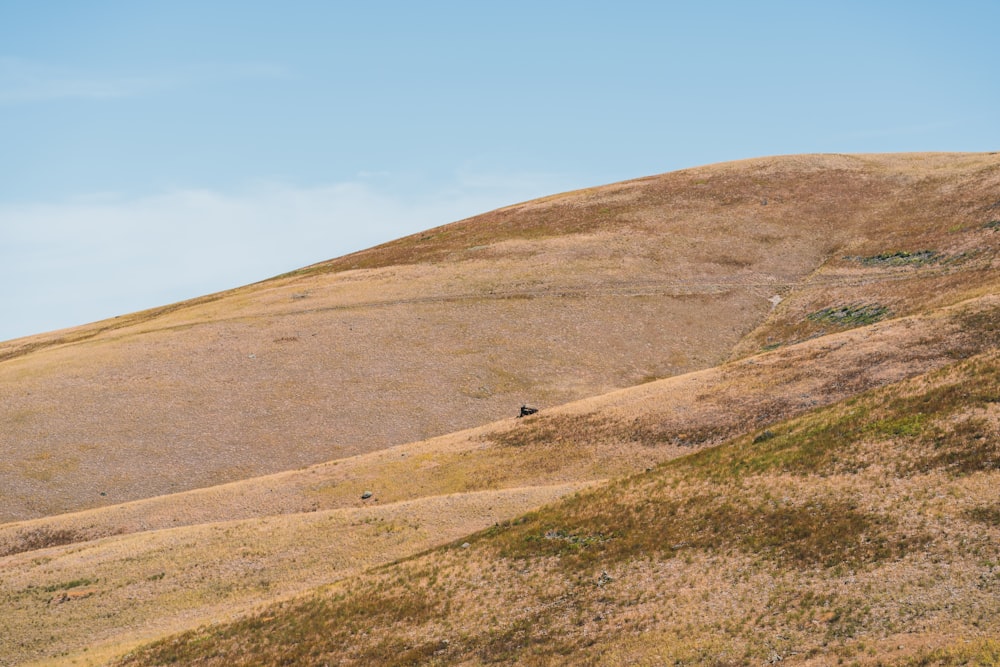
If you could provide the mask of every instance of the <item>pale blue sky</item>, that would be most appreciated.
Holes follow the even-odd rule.
[[[0,0],[0,285],[0,340],[77,324],[231,287],[526,198],[725,160],[803,152],[966,151],[1000,150],[1000,0],[933,2],[447,2],[57,1]]]

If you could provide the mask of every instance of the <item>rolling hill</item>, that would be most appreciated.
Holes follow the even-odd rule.
[[[101,664],[142,643],[209,622],[211,626],[131,655],[129,663],[257,664],[291,655],[302,663],[385,664],[659,664],[668,656],[705,665],[792,660],[958,660],[997,653],[990,570],[997,544],[988,491],[996,476],[1000,259],[1000,155],[996,154],[794,155],[707,166],[514,205],[232,291],[68,330],[0,344],[0,411],[5,459],[0,468],[0,578],[0,663]],[[525,401],[544,409],[532,418],[512,419]]]
[[[659,664],[995,664],[1000,657],[1000,568],[996,562],[1000,511],[994,491],[1000,457],[1000,359],[995,350],[941,370],[883,388],[688,456],[566,499],[445,546],[224,625],[191,631],[128,656],[118,664],[382,664],[654,665]]]

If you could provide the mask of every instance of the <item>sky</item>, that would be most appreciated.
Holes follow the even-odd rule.
[[[727,160],[795,153],[1000,150],[1000,1],[674,2],[627,1],[379,2],[212,0],[0,0],[0,341],[89,322],[235,287],[478,213],[544,195]]]

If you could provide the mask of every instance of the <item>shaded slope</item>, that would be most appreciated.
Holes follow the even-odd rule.
[[[892,316],[914,312],[929,290],[941,306],[993,289],[1000,234],[985,226],[1000,191],[999,156],[965,155],[798,156],[711,166],[527,202],[245,288],[80,329],[0,344],[0,412],[6,457],[0,467],[0,521],[25,519],[198,488],[419,440],[503,418],[525,401],[548,406],[714,365],[726,358],[844,327],[808,318],[815,312],[857,303],[883,305]],[[931,266],[847,266],[838,258],[896,252],[901,239],[913,240],[899,251],[934,250],[950,259]],[[787,298],[772,312],[773,296]]]
[[[783,661],[795,664],[825,664],[846,660],[861,664],[963,664],[995,660],[1000,632],[1000,581],[995,560],[1000,538],[995,488],[1000,470],[1000,358],[995,350],[933,373],[875,391],[758,433],[672,461],[654,470],[589,491],[474,536],[468,549],[453,544],[236,622],[187,633],[131,655],[119,664],[322,664],[622,664],[741,664]]]

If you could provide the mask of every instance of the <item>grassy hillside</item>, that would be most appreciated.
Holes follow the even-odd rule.
[[[70,330],[0,344],[0,415],[6,456],[0,467],[0,521],[21,520],[142,499],[287,470],[453,432],[510,416],[525,401],[545,408],[646,381],[711,367],[726,359],[976,296],[993,289],[1000,236],[993,227],[1000,184],[1000,156],[988,154],[926,154],[897,156],[794,156],[703,167],[519,204],[237,290]]]
[[[807,663],[992,664],[1000,650],[995,624],[996,504],[989,495],[997,463],[1000,321],[1000,154],[786,156],[710,166],[526,202],[225,293],[73,329],[0,344],[0,605],[0,664],[97,665],[170,634],[210,625],[134,653],[126,663],[260,664],[285,659],[302,664],[738,664],[786,661]],[[524,401],[544,408],[537,416],[512,418]]]
[[[0,555],[121,534],[232,520],[363,506],[360,496],[365,490],[377,491],[376,502],[394,502],[427,496],[533,485],[608,479],[639,470],[690,451],[877,386],[925,372],[998,345],[999,340],[1000,298],[990,295],[924,315],[899,318],[784,347],[707,370],[648,383],[556,407],[525,420],[507,419],[466,431],[295,470],[218,486],[81,512],[0,525]]]
[[[364,568],[433,547],[490,524],[505,521],[581,487],[641,471],[743,433],[770,428],[776,422],[878,386],[947,366],[1000,343],[1000,302],[989,296],[929,315],[893,320],[790,346],[713,369],[651,383],[547,410],[528,419],[503,421],[466,432],[245,482],[74,514],[0,526],[1,570],[0,603],[13,612],[0,626],[0,654],[86,665],[140,642],[202,622],[245,613],[255,604],[307,590],[310,586],[355,577]],[[361,500],[363,490],[372,490],[372,498]]]
[[[1000,477],[1000,357],[995,350],[915,379],[882,388],[589,491],[457,542],[231,623],[190,632],[130,655],[118,664],[467,664],[742,664],[763,662],[881,664],[993,664],[1000,656],[1000,564],[996,563],[1000,512],[993,491]]]

